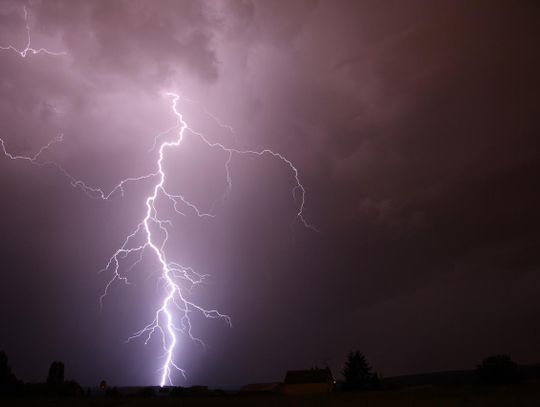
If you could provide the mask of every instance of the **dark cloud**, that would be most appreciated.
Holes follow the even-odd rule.
[[[50,2],[41,2],[38,7],[33,8],[36,15],[36,27],[48,33],[59,34],[73,57],[73,64],[86,75],[95,80],[103,76],[114,75],[116,81],[120,77],[137,81],[164,82],[185,70],[205,81],[215,81],[217,77],[217,62],[211,44],[214,26],[217,22],[209,13],[204,3],[195,1],[160,1],[158,7],[144,1],[120,1],[116,2],[94,1],[81,4],[59,0]]]

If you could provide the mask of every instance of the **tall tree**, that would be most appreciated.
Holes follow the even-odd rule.
[[[16,377],[12,372],[6,353],[4,351],[0,351],[0,394],[11,394],[15,391],[17,386],[19,382]]]
[[[363,354],[358,351],[353,352],[351,351],[348,355],[344,368],[342,372],[345,380],[344,383],[344,389],[348,391],[368,390],[378,388],[378,377],[372,372],[372,368]]]
[[[60,361],[54,361],[51,365],[49,369],[49,371],[47,379],[47,384],[50,385],[56,386],[64,383],[64,363]]]

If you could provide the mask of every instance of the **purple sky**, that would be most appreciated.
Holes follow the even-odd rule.
[[[281,380],[287,370],[329,365],[337,375],[349,349],[360,349],[382,375],[474,367],[484,356],[508,352],[518,363],[539,362],[540,208],[540,103],[539,7],[536,1],[161,1],[0,1],[0,46],[25,47],[24,4],[28,8],[33,47],[67,52],[64,56],[29,55],[25,58],[10,50],[0,50],[0,136],[13,154],[30,155],[62,132],[65,140],[47,151],[42,159],[57,161],[75,177],[110,191],[123,178],[145,174],[155,169],[156,152],[149,152],[155,136],[175,124],[168,99],[162,94],[170,89],[202,104],[183,103],[179,106],[191,126],[216,141],[246,149],[272,148],[295,162],[307,192],[305,215],[322,233],[315,233],[294,222],[296,206],[290,192],[295,182],[287,166],[271,158],[236,157],[230,166],[234,186],[228,199],[214,207],[215,219],[176,216],[168,250],[175,259],[213,277],[194,294],[197,301],[231,315],[233,326],[194,317],[194,332],[208,344],[206,350],[183,339],[176,356],[189,378],[176,384],[226,385]],[[140,219],[151,184],[143,182],[106,201],[90,199],[56,170],[0,157],[0,348],[6,351],[16,375],[27,381],[44,380],[51,360],[64,360],[68,377],[93,386],[103,378],[116,385],[157,383],[160,344],[123,341],[150,320],[160,294],[151,262],[132,271],[133,286],[114,285],[100,313],[98,299],[110,275],[97,273]],[[204,210],[210,209],[225,187],[224,154],[205,148],[193,136],[165,161],[171,184]],[[210,119],[202,106],[236,130],[236,137]]]

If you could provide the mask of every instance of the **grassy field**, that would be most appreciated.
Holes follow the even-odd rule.
[[[182,397],[176,398],[162,397],[142,399],[138,398],[126,398],[108,399],[104,398],[52,399],[25,398],[21,399],[0,399],[0,406],[38,406],[43,407],[56,406],[107,407],[126,406],[141,406],[230,407],[240,407],[257,406],[266,407],[275,406],[279,407],[306,406],[320,407],[333,406],[373,406],[377,407],[396,406],[495,406],[540,406],[540,383],[529,383],[495,388],[467,387],[428,388],[392,390],[350,394],[339,393],[316,396],[235,396],[209,397]]]

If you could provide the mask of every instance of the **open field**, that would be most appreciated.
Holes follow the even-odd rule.
[[[237,407],[259,406],[263,407],[278,406],[288,407],[297,406],[312,406],[316,407],[335,406],[373,406],[377,407],[396,406],[438,406],[442,407],[451,406],[540,406],[540,383],[527,383],[496,388],[466,387],[423,388],[392,390],[350,394],[339,393],[316,396],[304,396],[288,397],[275,395],[271,396],[256,396],[186,397],[172,398],[166,397],[146,398],[125,398],[109,399],[97,397],[91,398],[41,399],[37,398],[9,399],[0,399],[0,405],[5,406],[35,406],[46,407],[50,406],[113,407],[147,406],[226,407]]]

